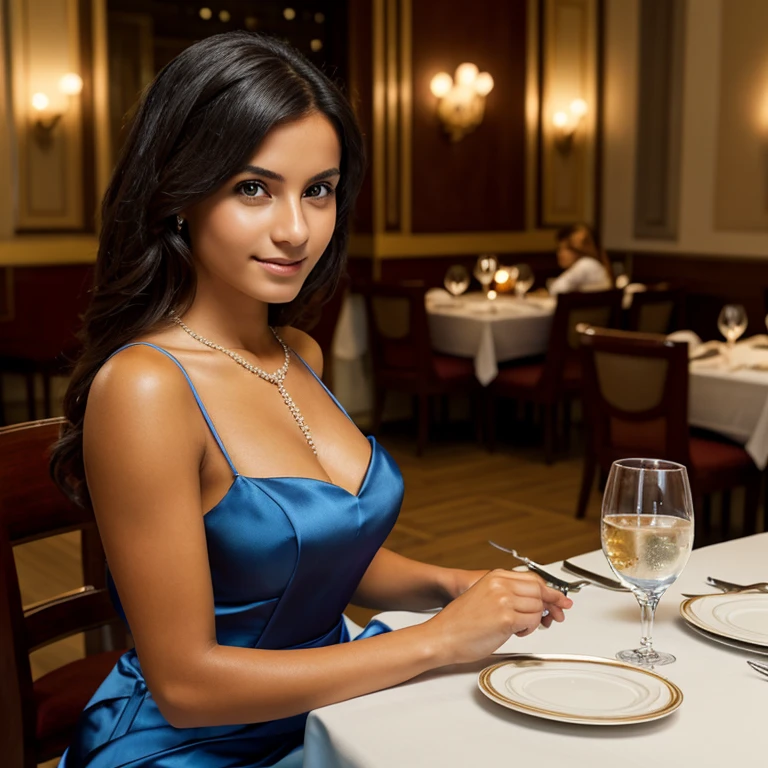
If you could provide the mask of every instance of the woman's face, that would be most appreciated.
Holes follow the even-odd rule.
[[[336,224],[336,203],[335,190],[340,178],[341,147],[336,131],[324,115],[313,113],[308,116],[272,129],[242,170],[210,197],[183,213],[188,222],[191,247],[197,270],[198,290],[206,287],[231,295],[231,290],[265,303],[287,303],[295,298],[305,280],[328,246]]]
[[[575,263],[581,256],[589,253],[593,250],[588,242],[589,238],[587,230],[579,229],[568,237],[558,242],[557,253],[557,262],[561,269],[567,269]]]

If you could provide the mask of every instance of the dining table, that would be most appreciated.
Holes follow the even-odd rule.
[[[486,386],[498,375],[498,363],[541,355],[546,352],[556,304],[555,297],[516,296],[512,294],[499,294],[492,299],[479,292],[471,292],[453,298],[445,290],[427,294],[426,301],[430,334],[433,349],[438,352],[473,359],[476,376],[481,385]]]
[[[768,464],[768,336],[762,334],[748,338],[729,347],[723,343],[711,341],[694,348],[689,369],[689,423],[727,437],[743,445],[759,469],[765,469]]]
[[[474,768],[478,766],[532,765],[541,768],[678,768],[692,766],[699,768],[748,768],[766,765],[766,716],[768,712],[768,679],[750,668],[745,660],[768,661],[767,657],[725,645],[697,632],[681,616],[682,593],[717,592],[706,584],[708,575],[744,584],[768,579],[768,532],[693,550],[684,571],[662,597],[657,610],[653,637],[655,648],[675,654],[676,662],[654,669],[655,674],[678,686],[684,697],[678,708],[661,719],[617,725],[588,725],[541,718],[507,708],[485,696],[478,687],[480,671],[510,653],[574,655],[613,659],[617,650],[637,647],[640,634],[639,607],[632,593],[608,591],[592,584],[571,595],[575,601],[564,622],[522,638],[512,637],[494,655],[474,664],[457,665],[426,673],[400,685],[312,711],[306,725],[304,768]],[[432,613],[388,612],[376,617],[396,630],[431,619]],[[572,558],[576,564],[607,576],[612,574],[600,550]],[[555,562],[546,567],[557,575],[573,579]],[[579,677],[573,677],[574,697],[579,695]]]

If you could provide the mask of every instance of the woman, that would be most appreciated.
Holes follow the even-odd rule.
[[[382,548],[400,507],[403,482],[390,456],[372,439],[366,440],[321,383],[322,357],[313,339],[289,326],[309,297],[332,286],[343,268],[347,221],[363,172],[363,143],[351,110],[334,85],[295,51],[276,41],[243,32],[210,37],[189,48],[163,70],[147,91],[105,197],[93,300],[85,318],[84,349],[64,401],[69,426],[52,459],[54,475],[71,494],[94,508],[114,585],[135,642],[91,700],[61,768],[263,766],[274,765],[301,747],[306,711],[396,684],[437,666],[484,658],[508,638],[560,620],[572,602],[530,574],[446,569],[414,562]],[[423,625],[393,633],[375,621],[351,644],[341,613],[349,602],[378,609],[446,607]]]
[[[610,265],[604,253],[600,248],[597,236],[593,229],[586,224],[580,223],[560,228],[557,233],[557,262],[564,272],[550,283],[548,287],[550,294],[555,295],[561,293],[580,291],[594,291],[607,290],[613,287]]]

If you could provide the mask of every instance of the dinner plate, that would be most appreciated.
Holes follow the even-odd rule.
[[[651,671],[616,660],[587,656],[540,654],[513,654],[502,662],[489,666],[480,673],[478,683],[480,690],[492,701],[519,712],[556,721],[589,725],[623,725],[655,720],[669,715],[679,707],[683,699],[682,691],[671,682]]]
[[[691,623],[687,623],[687,627],[698,635],[714,642],[720,644],[748,653],[752,654],[768,656],[768,647],[763,647],[716,635],[702,629]]]
[[[712,634],[761,647],[768,648],[768,593],[727,593],[688,598],[681,603],[680,612],[683,618],[691,624]]]

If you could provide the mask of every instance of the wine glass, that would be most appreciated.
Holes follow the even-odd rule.
[[[456,298],[465,292],[469,286],[470,282],[470,277],[466,268],[459,263],[448,268],[444,278],[444,286],[451,295]]]
[[[728,304],[722,308],[718,318],[718,329],[725,339],[729,348],[733,347],[737,339],[740,338],[746,329],[748,324],[746,312],[742,305]]]
[[[533,272],[531,268],[528,264],[523,263],[516,265],[517,277],[514,288],[516,296],[520,297],[524,297],[527,292],[532,286],[535,280]]]
[[[493,281],[498,267],[498,263],[496,257],[491,254],[481,254],[477,260],[473,272],[474,276],[482,285],[487,295],[490,286]]]
[[[621,582],[633,592],[641,608],[641,639],[639,648],[620,651],[615,655],[621,660],[644,667],[652,667],[675,662],[675,656],[654,650],[652,643],[654,613],[660,598],[681,573],[689,557],[693,541],[693,507],[686,467],[673,462],[653,459],[626,459],[614,462],[611,468],[602,503],[601,536],[602,548],[611,568]]]

